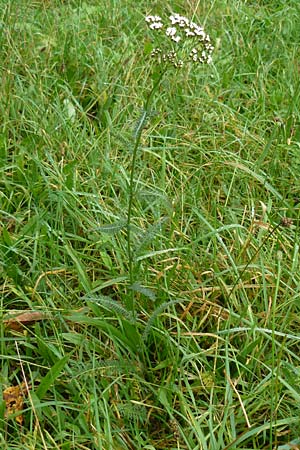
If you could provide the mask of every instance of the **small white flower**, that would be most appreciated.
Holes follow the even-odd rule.
[[[146,22],[161,22],[162,20],[160,16],[154,16],[150,15],[145,17]]]
[[[163,27],[163,24],[160,22],[154,22],[152,23],[151,23],[149,27],[151,27],[149,28],[153,30],[155,29],[159,29]]]
[[[173,26],[174,25],[178,22],[177,21],[174,15],[171,15],[169,18]]]
[[[169,18],[172,24],[172,25],[179,24],[180,28],[181,27],[188,25],[189,25],[189,20],[184,16],[182,16],[177,13],[174,13],[176,14],[170,16]]]
[[[172,38],[171,38],[174,42],[178,43],[181,39],[181,37],[179,36],[172,36]]]
[[[189,29],[188,28],[184,30],[186,34],[187,38],[188,37],[191,36],[189,37],[195,36],[195,33]]]
[[[166,35],[169,36],[174,36],[176,33],[176,28],[174,27],[168,27],[166,31]]]
[[[184,64],[182,60],[177,60],[179,61],[175,62],[175,67],[182,68]]]
[[[206,33],[202,30],[204,29],[198,28],[200,29],[195,29],[195,34],[198,36],[203,40],[206,38]]]
[[[158,48],[154,48],[151,53],[151,56],[154,57],[161,53],[161,49],[157,47]]]

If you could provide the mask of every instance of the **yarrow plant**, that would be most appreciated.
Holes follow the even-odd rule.
[[[154,71],[152,88],[146,97],[143,109],[134,132],[134,144],[130,171],[129,188],[129,196],[127,214],[127,246],[129,269],[130,292],[127,305],[132,312],[134,312],[134,290],[131,288],[135,285],[134,272],[134,263],[131,234],[131,225],[132,209],[135,189],[134,188],[134,177],[137,154],[143,130],[148,118],[151,117],[151,104],[153,97],[159,86],[164,75],[169,67],[181,68],[189,63],[196,64],[210,64],[212,61],[212,53],[214,49],[209,35],[205,33],[203,28],[187,18],[176,13],[169,16],[167,20],[163,20],[159,15],[149,15],[144,18],[151,32],[156,33],[152,42],[158,41],[158,45],[150,50],[151,57],[155,59],[157,63],[163,65],[163,70]]]
[[[204,64],[210,64],[212,61],[212,54],[214,47],[211,43],[210,37],[201,26],[190,20],[186,17],[176,13],[169,16],[166,22],[159,16],[148,15],[145,19],[150,30],[156,33],[161,42],[164,35],[163,49],[161,45],[152,49],[151,56],[161,62],[169,62],[176,67],[182,68],[188,62]]]

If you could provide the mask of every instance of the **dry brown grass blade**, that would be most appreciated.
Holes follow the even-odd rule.
[[[44,320],[50,318],[49,315],[39,311],[25,311],[27,312],[22,311],[15,314],[13,316],[6,319],[3,322],[6,328],[12,330],[16,331],[20,331],[25,327],[32,325],[38,321]]]

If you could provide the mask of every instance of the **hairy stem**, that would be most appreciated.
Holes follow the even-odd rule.
[[[166,70],[162,70],[159,75],[145,101],[143,111],[138,124],[137,128],[135,132],[135,138],[132,157],[130,170],[129,189],[129,196],[127,214],[127,221],[126,225],[127,235],[127,245],[128,265],[130,288],[134,283],[135,279],[134,272],[134,266],[131,233],[132,209],[135,192],[135,184],[134,179],[137,155],[140,143],[143,130],[145,125],[146,119],[151,114],[151,108],[150,110],[152,100],[155,93],[158,88],[164,74]],[[134,312],[134,292],[131,288],[128,301],[128,306],[131,311]]]

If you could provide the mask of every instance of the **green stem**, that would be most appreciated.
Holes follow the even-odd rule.
[[[135,135],[135,139],[131,164],[130,170],[129,189],[129,195],[127,215],[127,221],[126,225],[127,233],[127,250],[129,269],[129,278],[130,286],[134,285],[134,274],[133,253],[131,239],[131,229],[132,213],[133,201],[135,192],[134,187],[134,178],[137,155],[138,150],[140,143],[143,130],[146,119],[150,114],[150,107],[153,96],[159,85],[166,70],[162,70],[154,84],[149,94],[146,99],[144,106],[142,115],[139,122]],[[131,288],[130,292],[130,296],[128,302],[128,306],[131,311],[134,312],[134,292]]]

